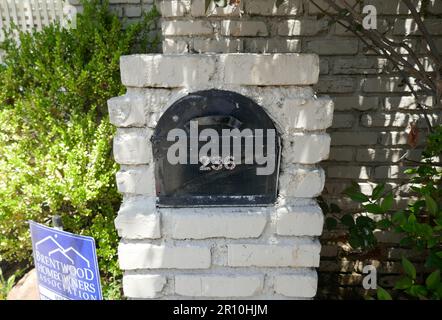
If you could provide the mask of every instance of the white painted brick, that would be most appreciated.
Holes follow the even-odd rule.
[[[381,132],[380,135],[380,139],[379,143],[382,145],[394,146],[403,145],[407,145],[408,143],[408,132],[404,131],[399,131],[401,132]],[[422,145],[425,144],[426,138],[426,133],[424,132],[419,132],[418,141],[417,140],[418,145]]]
[[[376,7],[378,13],[385,15],[410,14],[410,11],[405,3],[401,0],[391,0],[387,1],[381,0],[365,0],[364,3],[366,5],[372,5]],[[421,0],[411,0],[411,2],[415,7],[418,12],[421,8]],[[429,8],[431,5],[429,2]]]
[[[352,128],[356,120],[354,115],[346,113],[347,114],[338,113],[336,114],[334,114],[332,128]]]
[[[414,19],[410,18],[411,19],[396,19],[394,27],[394,35],[422,35]],[[425,19],[424,24],[427,30],[430,35],[442,35],[442,31],[440,19]]]
[[[175,278],[175,293],[179,295],[191,297],[217,297],[221,298],[242,297],[250,297],[260,294],[263,288],[264,276],[260,275],[196,275],[177,275]]]
[[[125,16],[131,18],[136,17],[140,17],[142,12],[142,9],[140,5],[127,5],[123,7],[124,13]]]
[[[316,99],[285,99],[280,109],[276,104],[272,105],[269,111],[270,115],[283,133],[291,133],[293,129],[312,130],[324,130],[332,125],[333,113],[334,108],[333,101],[327,97],[323,97]]]
[[[208,39],[198,38],[193,40],[193,49],[200,53],[234,53],[242,51],[242,39],[228,39],[224,38],[220,39]]]
[[[128,88],[128,92],[135,92],[142,96],[145,102],[145,112],[148,116],[148,123],[154,118],[153,114],[162,113],[170,104],[174,102],[179,98],[183,96],[182,89],[173,89],[151,88]]]
[[[167,1],[161,1],[159,6],[159,10],[163,18],[164,17],[179,17],[184,16],[187,12],[189,8],[189,3],[186,1],[179,0],[175,0],[169,1],[171,0]]]
[[[291,164],[290,166],[283,168],[279,178],[279,194],[284,197],[293,197],[310,198],[318,196],[322,192],[325,181],[325,176],[324,171],[320,168],[302,168]]]
[[[322,93],[345,93],[349,94],[354,92],[358,80],[347,76],[346,77],[328,76],[322,76],[319,80],[318,84],[315,87],[317,92]]]
[[[240,37],[241,36],[267,36],[268,32],[266,24],[262,21],[246,21],[230,20],[222,21],[221,28],[221,35],[226,36]]]
[[[191,3],[191,15],[194,17],[206,16],[206,7],[205,0],[192,0]]]
[[[244,43],[245,51],[252,53],[292,53],[301,52],[301,40],[297,39],[275,38],[245,38]]]
[[[146,164],[152,162],[152,153],[150,139],[152,133],[144,129],[119,129],[113,141],[113,150],[115,161],[120,164]]]
[[[187,41],[178,39],[170,38],[165,38],[167,39],[163,39],[162,46],[163,52],[164,54],[185,53],[189,52],[189,45]]]
[[[216,238],[220,237],[229,238],[256,238],[261,235],[267,223],[269,208],[238,208],[234,207],[218,208],[176,208],[172,209],[164,208],[160,209],[164,225],[165,232],[169,233],[173,239],[195,239]]]
[[[376,132],[366,131],[368,132],[331,132],[331,141],[332,145],[337,146],[347,145],[349,146],[372,145],[377,143],[378,135]]]
[[[133,55],[121,57],[121,74],[123,85],[131,87],[177,87],[207,84],[213,76],[215,72],[215,57],[208,55],[162,55],[154,54],[152,55]]]
[[[206,35],[212,35],[214,30],[212,25],[209,21],[199,20],[192,20],[194,21],[186,20],[181,21],[162,21],[162,32],[163,36],[187,36]]]
[[[141,127],[145,125],[146,121],[145,117],[144,112],[145,103],[142,96],[134,94],[125,94],[127,95],[112,98],[108,100],[108,107],[110,119],[110,122],[114,125],[118,127]]]
[[[307,48],[309,52],[311,52],[322,55],[352,55],[357,53],[358,49],[358,39],[342,40],[335,40],[319,39],[317,40],[312,40],[307,43]]]
[[[334,61],[333,72],[335,74],[376,74],[380,73],[385,69],[387,65],[387,61],[386,59],[371,57],[356,58],[352,57],[341,57]]]
[[[299,241],[301,240],[293,242],[292,244],[243,244],[228,244],[228,265],[234,267],[249,267],[253,266],[260,267],[318,267],[320,258],[320,245],[318,241]]]
[[[348,147],[340,148],[332,147],[330,151],[330,154],[329,159],[333,161],[351,161],[355,158],[354,157],[355,152],[354,152],[353,148]]]
[[[404,171],[410,168],[411,167],[399,166],[379,166],[381,167],[376,167],[375,172],[375,178],[378,179],[384,179],[388,178],[393,179],[403,179],[410,178],[410,175],[404,173]]]
[[[306,206],[289,206],[278,207],[277,211],[276,230],[277,234],[287,236],[318,236],[322,234],[324,216],[321,209],[318,205]]]
[[[402,113],[389,114],[381,113],[377,114],[364,114],[361,119],[361,124],[366,127],[385,127],[389,126],[394,127],[406,127],[414,119],[411,115]]]
[[[115,226],[120,237],[127,239],[155,239],[161,237],[160,218],[160,214],[156,208],[156,197],[134,197],[132,198],[128,198],[124,200],[122,205],[115,220]]]
[[[207,11],[207,16],[212,17],[218,16],[227,17],[240,17],[241,15],[241,10],[243,6],[241,1],[239,5],[228,5],[224,7],[216,7],[213,2],[212,2]]]
[[[129,168],[123,168],[116,174],[116,178],[118,191],[122,193],[141,194],[152,196],[156,196],[155,183],[153,165],[147,166],[143,165]]]
[[[323,19],[322,20],[302,19],[291,19],[281,22],[278,26],[278,34],[282,36],[312,36],[318,34],[318,33],[327,29],[328,25],[327,21]]]
[[[191,17],[202,17],[225,16],[240,16],[242,10],[243,4],[242,0],[239,5],[230,5],[228,1],[226,7],[217,7],[212,1],[209,5],[206,11],[206,5],[205,0],[191,0]]]
[[[290,297],[309,298],[313,298],[316,294],[317,288],[317,284],[318,280],[316,271],[311,270],[303,273],[295,274],[289,274],[275,275],[274,282],[274,288],[276,292],[285,296]]]
[[[292,135],[284,141],[282,156],[282,160],[284,164],[289,163],[314,164],[319,162],[328,158],[330,149],[331,137],[327,134],[309,134],[297,133]]]
[[[144,299],[151,298],[156,298],[160,297],[167,280],[164,276],[156,275],[123,275],[123,289],[125,297],[134,298]]]
[[[371,174],[371,169],[370,167],[360,166],[351,166],[345,165],[347,166],[329,166],[327,169],[327,176],[330,178],[356,179],[358,178],[361,179],[369,179]]]
[[[224,56],[225,68],[225,84],[252,85],[307,85],[314,84],[318,81],[319,71],[319,59],[317,55],[303,54],[271,54],[267,55],[249,54],[233,54]],[[296,73],[292,72],[296,69]],[[269,74],[273,75],[270,78]]]
[[[336,12],[330,5],[327,1],[323,0],[317,0],[313,2],[309,1],[308,2],[308,6],[309,14],[323,14],[321,10],[316,6],[313,4],[316,3],[321,9],[325,9],[328,12],[332,13],[336,13]],[[360,1],[358,0],[346,0],[346,3],[352,7],[357,9],[355,10],[360,12],[359,5],[355,5]]]
[[[362,148],[357,151],[357,155],[356,160],[359,162],[398,162],[404,156],[408,149],[408,148],[404,149],[396,148]],[[419,161],[421,158],[422,150],[415,149],[408,152],[407,158],[413,161]]]
[[[205,269],[210,268],[211,262],[211,255],[210,248],[206,247],[189,245],[185,246],[156,245],[145,243],[120,243],[118,250],[120,268],[124,270],[145,269],[157,269],[162,268],[167,269],[171,268],[176,269]]]
[[[372,109],[377,109],[379,105],[379,98],[377,97],[353,96],[349,96],[335,97],[333,98],[335,106],[335,111],[345,111],[354,109],[357,110],[364,111]]]
[[[245,2],[245,6],[244,10],[246,14],[254,15],[275,16],[292,15],[296,15],[302,12],[302,5],[301,0],[288,0],[284,1],[278,5],[276,0],[249,0]]]
[[[387,110],[391,111],[400,109],[415,110],[417,109],[416,100],[413,96],[403,96],[401,97],[389,97],[385,98],[385,100],[383,104],[383,107]],[[433,101],[432,97],[424,97],[420,102],[426,105],[433,105]]]
[[[363,91],[369,93],[395,92],[410,92],[409,86],[403,85],[401,78],[397,77],[376,77],[374,78],[365,78],[363,81]]]

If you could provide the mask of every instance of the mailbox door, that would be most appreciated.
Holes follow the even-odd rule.
[[[236,93],[217,90],[210,90],[190,94],[174,103],[161,117],[152,138],[155,169],[156,188],[159,206],[181,206],[240,205],[270,205],[276,201],[280,154],[280,138],[272,121],[262,108],[250,99]],[[168,151],[177,141],[168,141],[168,134],[174,129],[181,129],[185,134],[187,152],[185,164],[171,164],[167,157]],[[257,169],[263,165],[254,160],[250,164],[251,155],[246,152],[246,139],[262,148],[264,155],[268,156],[270,151],[274,159],[274,169],[271,174],[257,175]],[[237,141],[241,140],[241,159],[225,157],[221,154],[224,129],[240,131],[243,135]],[[209,140],[205,138],[203,129],[211,129],[218,133],[219,139],[219,154],[215,155],[209,154],[207,158],[197,157],[197,163],[191,161],[192,152],[200,151]],[[234,152],[232,139],[229,156],[233,157]],[[273,147],[268,151],[268,139],[272,139]],[[273,130],[274,134],[269,134],[268,129]],[[196,124],[198,131],[193,130]],[[248,163],[244,162],[248,156]]]

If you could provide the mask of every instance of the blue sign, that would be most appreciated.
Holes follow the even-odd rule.
[[[102,300],[102,296],[96,252],[95,242],[93,238],[84,236],[77,235],[55,229],[30,221],[30,226],[33,249],[34,261],[38,277],[39,291],[42,300]]]

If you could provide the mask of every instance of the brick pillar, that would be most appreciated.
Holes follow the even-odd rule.
[[[329,98],[316,98],[311,86],[318,81],[319,61],[317,55],[281,54],[268,55],[252,54],[166,54],[124,56],[121,60],[122,81],[127,88],[126,95],[109,100],[110,121],[118,128],[114,143],[115,160],[122,166],[117,178],[118,189],[125,196],[115,224],[122,239],[119,248],[119,261],[124,273],[124,294],[130,298],[222,298],[307,299],[316,295],[317,277],[315,268],[319,266],[321,246],[317,238],[322,232],[323,214],[313,198],[320,194],[324,186],[325,174],[316,164],[328,157],[330,138],[325,132],[332,122],[333,104]],[[190,93],[209,89],[217,89],[235,92],[252,99],[264,109],[274,122],[282,139],[282,156],[279,176],[278,201],[271,207],[259,206],[255,207],[159,208],[156,201],[154,167],[150,138],[158,120],[171,104]]]

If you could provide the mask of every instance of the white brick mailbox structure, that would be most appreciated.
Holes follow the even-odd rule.
[[[119,248],[119,261],[124,273],[123,283],[125,295],[129,298],[190,299],[198,298],[231,299],[303,299],[315,297],[317,287],[317,276],[315,268],[319,266],[320,244],[317,238],[322,232],[323,215],[314,198],[320,194],[324,185],[325,176],[318,163],[328,157],[331,138],[324,131],[332,124],[333,104],[329,98],[316,96],[311,87],[318,81],[319,58],[312,54],[169,54],[125,56],[121,58],[121,72],[123,84],[127,87],[127,94],[110,99],[108,103],[111,122],[118,128],[114,141],[114,155],[121,168],[117,175],[117,186],[125,198],[114,224],[122,238]],[[277,201],[273,205],[257,206],[160,207],[157,201],[154,161],[151,138],[160,118],[173,103],[191,93],[210,89],[216,89],[239,93],[257,103],[274,122],[282,142]]]

